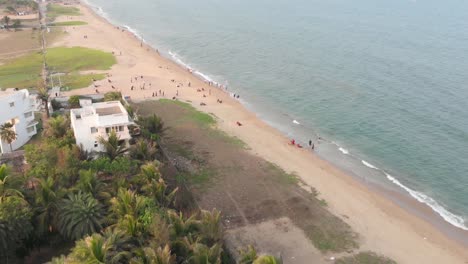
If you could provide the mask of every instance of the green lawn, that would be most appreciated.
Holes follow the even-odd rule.
[[[70,73],[73,72],[91,70],[109,70],[116,62],[115,57],[110,53],[104,52],[99,50],[80,47],[74,47],[70,48],[62,47],[48,49],[47,52],[46,57],[49,69],[54,72]]]
[[[80,16],[81,14],[79,9],[75,7],[68,7],[57,4],[48,4],[47,7],[47,18],[51,19],[52,20],[58,17],[63,15],[66,16]]]
[[[361,252],[355,255],[340,258],[335,261],[335,264],[395,264],[397,263],[393,260],[384,256],[379,255],[373,252],[365,251],[367,252]]]
[[[188,110],[189,113],[187,114],[186,118],[191,120],[202,126],[204,126],[208,127],[216,124],[216,119],[215,121],[214,117],[209,114],[199,111],[191,105],[187,103],[175,100],[165,99],[160,99],[159,101],[164,104],[176,104],[187,110]]]
[[[35,86],[40,77],[42,66],[42,56],[40,52],[36,52],[8,61],[4,64],[0,66],[0,88],[11,88],[15,87],[22,88],[27,88]]]
[[[101,79],[105,77],[103,74],[91,75],[93,74],[79,75],[78,71],[97,70],[108,70],[116,63],[116,59],[112,54],[97,50],[79,47],[67,48],[60,47],[58,48],[52,48],[47,50],[46,57],[49,71],[54,72],[64,73],[63,80],[63,84],[71,89],[86,87],[91,84],[92,78]],[[21,88],[29,88],[34,87],[41,77],[42,61],[42,55],[39,51],[18,58],[7,61],[2,65],[0,65],[0,88],[8,88],[12,87]]]
[[[106,75],[104,74],[88,74],[84,75],[78,74],[67,74],[69,75],[61,76],[61,80],[63,89],[68,90],[76,89],[80,88],[87,87],[93,83],[93,79],[100,80],[104,79]]]
[[[82,21],[67,21],[63,22],[58,22],[50,23],[49,26],[75,26],[86,25],[89,23]]]

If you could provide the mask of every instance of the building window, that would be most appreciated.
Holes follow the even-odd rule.
[[[10,102],[9,105],[10,107],[14,107],[15,105],[15,103],[14,102]]]
[[[93,134],[98,132],[97,128],[95,127],[91,127],[91,133]]]
[[[96,149],[98,147],[98,143],[99,142],[95,141],[94,146]]]
[[[28,112],[24,114],[25,118],[28,118],[32,116],[32,112]]]
[[[111,128],[109,127],[104,128],[106,129],[106,133],[109,134],[111,130]]]
[[[124,126],[119,126],[119,130],[120,132],[124,131]]]
[[[35,127],[33,126],[29,127],[27,129],[28,134],[29,133],[31,133],[35,131]]]

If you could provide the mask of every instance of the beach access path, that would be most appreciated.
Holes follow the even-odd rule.
[[[118,90],[134,99],[160,99],[152,97],[154,92],[164,91],[165,97],[170,99],[178,94],[177,98],[182,101],[190,101],[194,106],[202,111],[214,114],[218,119],[218,127],[229,134],[237,137],[247,143],[252,153],[276,164],[288,172],[294,172],[308,185],[312,186],[318,190],[321,198],[325,199],[331,212],[343,218],[362,238],[360,249],[374,251],[389,257],[400,263],[468,263],[468,249],[448,238],[430,224],[409,213],[344,173],[330,164],[304,149],[292,148],[288,143],[288,139],[278,131],[256,117],[254,113],[250,112],[225,92],[198,79],[187,70],[160,55],[127,31],[112,25],[92,12],[88,7],[79,6],[83,15],[78,20],[87,21],[88,25],[64,28],[68,33],[53,45],[57,46],[79,46],[93,48],[115,53],[118,63],[109,71],[111,83],[106,79],[96,82],[100,93]],[[95,93],[95,86],[71,91],[65,94],[74,95]],[[77,17],[59,17],[57,21],[77,20]],[[239,128],[237,121],[244,125]],[[145,83],[145,90],[140,89]],[[216,100],[223,100],[222,105]],[[200,103],[207,104],[200,107]],[[202,92],[196,91],[203,88]]]

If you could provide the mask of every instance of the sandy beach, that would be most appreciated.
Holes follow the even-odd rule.
[[[210,86],[170,60],[161,56],[154,50],[144,44],[131,33],[126,30],[112,25],[91,11],[88,7],[81,5],[80,9],[83,14],[78,20],[87,21],[88,25],[65,28],[68,34],[52,45],[57,46],[79,46],[93,48],[115,53],[118,63],[109,71],[111,83],[106,79],[96,82],[100,93],[117,90],[134,100],[160,99],[159,91],[164,92],[164,98],[170,99],[176,96],[178,100],[190,102],[199,110],[215,115],[220,129],[246,142],[254,154],[278,165],[286,171],[296,173],[306,185],[315,187],[320,192],[320,197],[326,200],[331,211],[350,225],[361,237],[361,250],[371,250],[385,255],[401,263],[468,263],[468,251],[465,246],[449,238],[431,224],[398,206],[393,202],[306,150],[291,147],[288,143],[289,139],[257,117],[226,92],[218,88]],[[65,95],[94,94],[96,88],[92,86],[87,88],[66,92]],[[77,18],[61,17],[57,21],[77,20]],[[243,126],[238,126],[235,122],[241,122]],[[155,92],[158,96],[152,97]]]

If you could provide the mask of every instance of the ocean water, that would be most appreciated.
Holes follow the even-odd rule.
[[[313,139],[320,155],[358,176],[399,190],[428,205],[448,222],[459,228],[468,230],[468,2],[461,0],[272,0],[238,0],[234,1],[208,0],[195,1],[191,0],[89,0],[102,15],[117,24],[126,26],[156,48],[179,63],[192,68],[202,77],[227,85],[229,90],[241,95],[242,102],[265,120],[285,133],[303,142]]]

